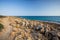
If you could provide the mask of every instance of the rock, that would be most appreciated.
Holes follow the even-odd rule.
[[[45,36],[47,36],[48,40],[59,40],[59,39],[56,32],[54,31],[49,31],[51,32],[46,32]]]
[[[60,32],[57,33],[57,34],[60,40]]]
[[[37,31],[41,31],[42,27],[41,26],[37,26],[33,28],[35,29],[33,30]]]
[[[59,38],[57,37],[53,37],[52,40],[59,40]]]

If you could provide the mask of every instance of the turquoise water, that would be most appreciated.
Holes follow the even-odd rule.
[[[45,21],[49,21],[60,22],[60,16],[20,16],[18,17],[24,18],[30,20],[38,20]]]

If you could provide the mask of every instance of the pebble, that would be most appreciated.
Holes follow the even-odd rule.
[[[38,27],[34,27],[35,31],[39,31],[43,28],[40,26],[36,26]]]
[[[48,40],[59,40],[56,32],[54,31],[49,31],[51,32],[47,32],[45,36],[47,36]]]
[[[58,37],[53,37],[52,40],[59,40]]]

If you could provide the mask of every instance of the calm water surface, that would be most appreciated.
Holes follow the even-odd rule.
[[[18,17],[24,18],[30,20],[37,20],[44,21],[48,21],[59,22],[60,24],[60,16],[20,16]]]

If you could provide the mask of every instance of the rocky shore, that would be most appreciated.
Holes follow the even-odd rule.
[[[28,20],[21,18],[9,16],[5,17],[0,17],[0,25],[1,23],[4,27],[0,32],[0,40],[60,40],[60,24],[53,23],[40,21],[32,20]]]

